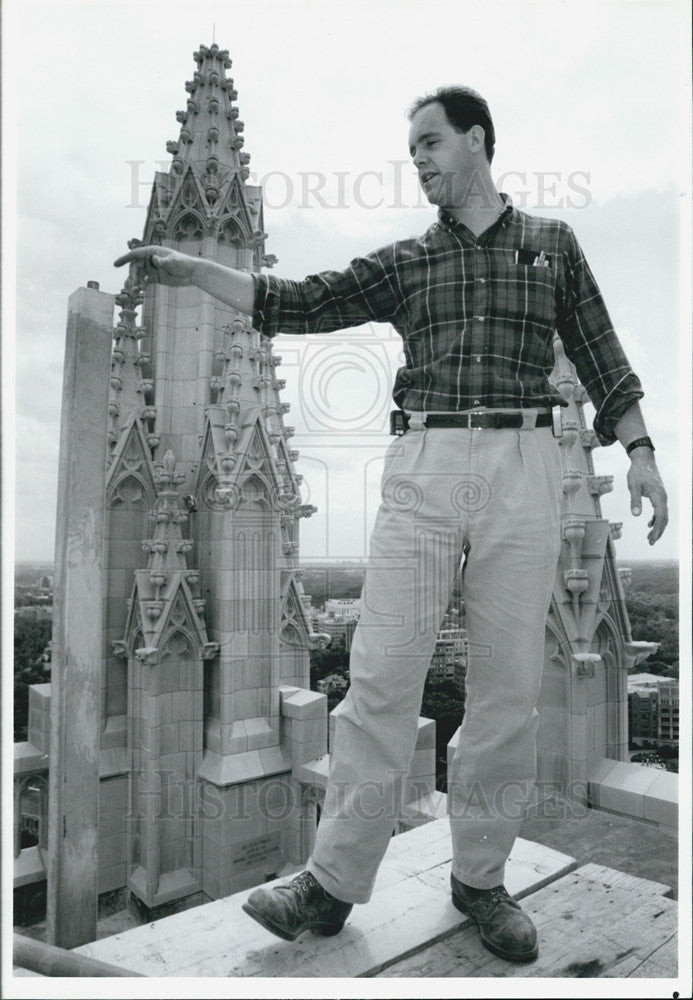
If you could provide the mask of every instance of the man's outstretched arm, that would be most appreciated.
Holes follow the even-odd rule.
[[[254,281],[251,274],[222,265],[206,259],[181,253],[161,246],[143,246],[135,249],[117,259],[114,263],[117,267],[133,262],[139,265],[145,282],[155,282],[176,287],[195,286],[209,293],[215,298],[241,312],[252,315],[255,295]]]
[[[649,523],[648,540],[651,546],[660,538],[668,522],[667,494],[655,462],[653,450],[645,445],[631,449],[629,456],[632,462],[626,479],[631,496],[631,512],[638,517],[642,510],[642,496],[648,497],[653,506],[653,515]],[[620,418],[614,429],[618,439],[625,448],[632,442],[648,435],[639,405],[636,401]]]

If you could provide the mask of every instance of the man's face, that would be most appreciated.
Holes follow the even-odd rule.
[[[418,172],[420,184],[430,203],[449,209],[462,206],[470,192],[475,171],[480,165],[479,155],[485,160],[483,148],[479,154],[479,130],[475,128],[466,133],[459,132],[450,123],[442,105],[436,101],[418,110],[412,120],[409,135],[409,147],[413,162]]]

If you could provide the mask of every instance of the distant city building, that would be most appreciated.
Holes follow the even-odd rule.
[[[51,621],[53,616],[53,608],[52,604],[45,605],[31,605],[22,607],[15,609],[14,613],[16,619],[20,619],[32,622],[47,621]]]
[[[658,690],[659,698],[659,739],[661,743],[672,743],[678,745],[679,735],[679,685],[677,680],[669,679],[661,683]]]
[[[315,632],[327,634],[332,637],[333,645],[335,639],[341,638],[344,640],[345,650],[350,651],[351,645],[357,622],[356,620],[350,619],[332,614],[322,613],[315,613],[312,618],[312,627]]]
[[[327,614],[341,617],[349,621],[355,622],[359,620],[360,614],[360,598],[349,599],[333,598],[325,601],[324,609]]]
[[[429,679],[438,682],[449,681],[463,687],[466,671],[467,643],[466,628],[444,628],[439,631],[428,674]]]
[[[629,729],[630,738],[633,743],[644,742],[678,745],[679,735],[679,685],[678,680],[647,673],[629,675],[628,682]]]

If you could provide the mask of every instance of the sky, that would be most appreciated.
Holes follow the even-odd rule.
[[[467,83],[485,95],[493,113],[497,136],[494,176],[518,207],[571,223],[587,255],[629,357],[646,390],[643,409],[671,501],[671,524],[655,549],[646,543],[649,504],[640,520],[631,518],[625,480],[628,463],[619,445],[594,451],[596,472],[615,475],[615,490],[602,499],[604,516],[625,523],[617,551],[619,559],[677,558],[688,521],[687,487],[690,344],[688,339],[689,107],[688,4],[672,0],[497,2],[425,0],[301,0],[180,4],[174,1],[43,3],[13,0],[3,3],[4,273],[4,548],[21,560],[53,560],[63,351],[67,299],[74,289],[96,279],[104,291],[118,292],[124,276],[111,263],[141,231],[153,172],[170,161],[164,145],[179,134],[175,111],[186,106],[185,82],[194,74],[193,50],[214,40],[230,53],[253,182],[264,184],[267,250],[280,258],[274,274],[290,277],[344,265],[357,254],[425,230],[436,215],[418,192],[408,157],[406,108],[415,97],[444,83]],[[401,343],[390,327],[381,325],[320,337],[281,337],[276,341],[295,438],[306,501],[317,505],[320,513],[302,524],[302,558],[363,558],[377,502],[377,484],[389,438],[384,427]]]

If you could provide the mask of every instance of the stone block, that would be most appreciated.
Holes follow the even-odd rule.
[[[447,765],[449,769],[451,765],[458,747],[461,727],[459,727],[453,735],[447,745]]]
[[[325,695],[304,689],[300,689],[294,693],[287,696],[283,694],[281,702],[281,713],[295,719],[305,720],[310,719],[321,719],[326,717],[327,700]]]
[[[276,744],[276,740],[272,729],[266,719],[245,720],[249,723],[253,723],[252,727],[248,725],[248,749],[263,749]]]
[[[324,754],[316,759],[307,761],[298,766],[295,770],[294,775],[297,780],[310,786],[323,789],[326,787],[329,773],[330,762],[330,758],[329,754]]]
[[[409,777],[414,778],[424,776],[435,775],[435,750],[430,748],[415,749],[412,759],[409,771]]]
[[[35,684],[30,685],[29,690],[29,706],[49,713],[50,709],[51,685],[48,681],[47,683]]]
[[[115,746],[126,745],[127,741],[128,720],[126,714],[121,713],[116,715],[111,715],[104,720],[104,727],[102,735],[102,746]]]
[[[588,730],[587,741],[588,751],[593,752],[596,748],[606,746],[608,737],[607,720],[607,705],[603,702],[591,706],[588,710]]]
[[[202,884],[204,892],[213,899],[220,899],[223,895],[221,887],[222,883],[220,877],[215,873],[203,867],[202,874]]]
[[[243,719],[250,717],[257,717],[260,713],[260,692],[256,689],[248,689],[235,692],[233,713],[236,718]]]
[[[290,739],[294,742],[303,744],[311,742],[317,742],[326,743],[327,735],[327,718],[310,719],[289,718],[285,721],[291,725],[285,727],[286,738]]]
[[[603,757],[591,763],[589,774],[589,795],[591,804],[596,807],[601,806],[600,797],[600,792],[602,783],[610,773],[616,765],[618,761]]]
[[[122,819],[125,815],[128,805],[128,780],[125,776],[106,779],[101,782],[99,794],[99,816],[105,816],[111,813]]]
[[[100,751],[99,774],[99,778],[104,779],[119,775],[123,775],[127,773],[130,767],[130,754],[126,747],[110,747]]]
[[[99,867],[106,867],[117,864],[125,864],[126,860],[126,839],[124,833],[110,836],[99,837],[98,848]]]
[[[99,838],[99,845],[103,841],[123,835],[125,828],[125,810],[122,814],[112,811],[105,811],[100,810],[98,830]],[[102,861],[105,864],[111,862]]]
[[[234,723],[220,726],[220,740],[223,753],[230,754],[242,753],[249,749],[245,729],[241,730],[237,729],[238,723]]]
[[[588,723],[587,714],[579,716],[571,715],[569,721],[569,752],[571,760],[578,761],[586,761],[588,757]]]
[[[219,753],[223,752],[221,729],[217,719],[209,719],[205,721],[204,730],[204,745],[211,750]]]
[[[159,731],[159,752],[161,756],[174,753],[179,750],[180,745],[179,738],[179,725],[176,723],[164,723],[158,727]]]
[[[435,748],[436,730],[436,725],[434,720],[428,719],[423,717],[419,717],[418,722],[416,749],[418,750],[430,747]]]
[[[438,819],[445,818],[447,811],[447,797],[445,793],[433,789],[416,799],[408,802],[403,806],[401,822],[410,828]]]
[[[258,751],[263,774],[268,775],[285,772],[289,770],[291,766],[288,756],[282,747],[269,747]]]
[[[185,721],[194,719],[195,711],[194,696],[191,692],[187,691],[176,691],[172,693],[171,702],[172,721]]]
[[[678,826],[679,811],[678,807],[679,787],[678,775],[671,772],[657,771],[655,779],[644,794],[643,803],[643,818],[652,821],[674,828]]]
[[[644,818],[644,797],[656,779],[658,772],[654,769],[628,762],[615,762],[613,767],[598,781],[598,804],[600,808],[639,818]],[[590,800],[594,802],[596,782],[590,776]]]
[[[125,862],[119,863],[99,868],[98,883],[98,889],[99,893],[105,892],[120,888],[126,885],[127,877],[127,866]]]

